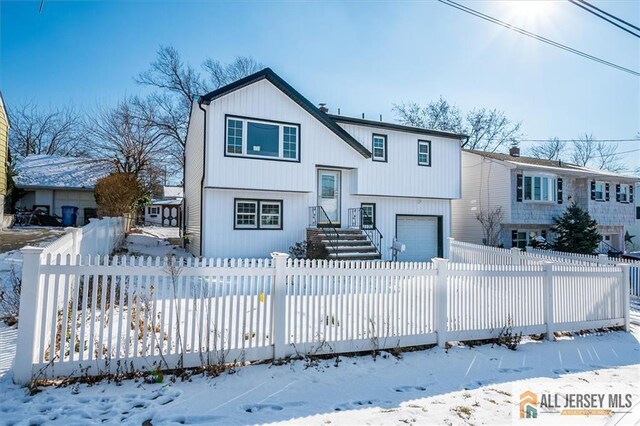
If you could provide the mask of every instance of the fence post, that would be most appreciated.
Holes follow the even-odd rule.
[[[514,247],[510,249],[511,257],[511,264],[514,265],[520,265],[521,251],[522,250],[516,247]]]
[[[92,236],[93,242],[93,250],[89,250],[88,252],[93,254],[94,255],[100,254],[99,251],[99,243],[100,239],[98,233],[99,223],[97,223],[101,220],[97,218],[90,218],[89,221],[92,226],[92,230],[93,232]]]
[[[13,379],[15,384],[26,385],[31,381],[35,354],[36,336],[36,330],[41,321],[42,313],[42,303],[40,291],[40,274],[41,256],[44,248],[27,246],[20,249],[23,256],[23,264],[20,299],[20,310],[15,363],[13,371]]]
[[[274,360],[283,359],[286,355],[286,347],[285,343],[286,327],[286,262],[289,256],[285,253],[273,252],[271,255],[274,262],[274,276],[272,301],[273,323],[272,337],[274,344]]]
[[[600,266],[609,264],[608,263],[608,255],[604,254],[598,254],[597,264]]]
[[[553,286],[553,262],[544,262],[544,286],[543,290],[544,298],[544,304],[543,302],[546,327],[546,339],[550,341],[554,341],[554,318],[553,311],[554,307]]]
[[[74,260],[79,252],[79,236],[81,232],[81,228],[69,227],[68,227],[64,230],[72,234],[72,245],[71,256]]]
[[[436,303],[436,326],[438,345],[439,347],[444,348],[446,344],[447,328],[447,287],[448,265],[448,260],[440,258],[431,259],[435,265],[438,272],[436,279],[435,299]]]
[[[622,270],[621,286],[622,292],[622,297],[624,320],[624,328],[626,332],[629,332],[630,324],[630,290],[631,292],[630,279],[631,279],[630,272],[631,264],[620,264],[618,265]]]

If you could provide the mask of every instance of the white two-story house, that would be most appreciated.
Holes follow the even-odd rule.
[[[273,251],[287,252],[292,245],[314,235],[324,242],[332,258],[393,258],[391,247],[396,239],[406,248],[397,255],[398,260],[426,261],[434,257],[446,255],[444,242],[451,233],[451,200],[461,197],[461,140],[463,135],[329,114],[327,108],[315,106],[269,68],[200,97],[192,106],[185,152],[185,231],[192,254],[207,257],[266,257]]]
[[[540,236],[553,242],[553,236],[550,231],[554,218],[562,215],[568,205],[574,202],[589,213],[598,225],[598,231],[604,238],[599,248],[601,252],[624,251],[624,237],[626,228],[634,224],[635,218],[634,187],[638,179],[601,170],[594,170],[564,162],[519,156],[519,148],[512,148],[510,154],[505,154],[463,150],[462,156],[463,178],[462,198],[453,202],[453,236],[458,240],[480,244],[486,243],[486,235],[477,217],[478,212],[491,212],[499,207],[502,211],[498,241],[507,248],[514,247],[524,248],[535,238]]]

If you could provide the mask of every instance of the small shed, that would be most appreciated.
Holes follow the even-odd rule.
[[[182,199],[161,199],[159,200],[152,200],[150,205],[145,206],[145,225],[167,226],[174,227],[180,227],[182,218],[181,209]]]

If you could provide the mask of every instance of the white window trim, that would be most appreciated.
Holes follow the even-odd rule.
[[[595,184],[595,201],[605,201],[606,199],[606,183],[602,181],[596,181]],[[600,192],[601,192],[601,198],[598,198],[598,185],[601,185],[602,189]]]
[[[292,123],[287,123],[249,118],[230,116],[226,116],[225,123],[224,152],[227,157],[253,158],[255,159],[272,160],[294,162],[300,162],[300,138],[301,129],[300,124]],[[248,154],[248,123],[256,123],[270,125],[279,127],[278,156],[276,157]],[[229,120],[241,121],[242,125],[242,153],[232,153],[228,152],[228,132]],[[295,158],[284,157],[284,127],[296,128],[296,154]]]
[[[234,205],[234,229],[258,229],[258,224],[259,202],[256,200],[236,199]],[[239,204],[255,204],[255,213],[239,213],[238,208]],[[248,224],[238,224],[238,215],[240,214],[245,215],[249,215],[254,216],[254,225]]]
[[[387,137],[386,135],[378,134],[373,134],[371,139],[372,143],[372,159],[373,161],[382,162],[386,162],[387,160]],[[382,148],[383,152],[383,156],[376,156],[375,154],[376,146],[375,148],[375,143],[376,139],[379,139],[383,141],[383,146]]]
[[[279,201],[259,201],[259,225],[260,229],[282,229],[282,203]],[[263,216],[273,216],[278,217],[278,225],[264,224],[263,225],[262,220]],[[271,213],[265,214],[263,212],[263,207],[267,205],[274,205],[278,206],[278,214]]]
[[[151,214],[156,215],[160,213],[160,207],[156,206],[150,206],[149,209],[149,214]]]
[[[557,202],[557,176],[543,173],[523,173],[522,188],[522,198],[524,203],[537,203],[548,204]],[[549,199],[542,199],[543,190],[542,183],[541,186],[540,200],[534,199],[535,195],[534,190],[535,186],[534,182],[536,178],[544,178],[548,179],[547,189],[550,197]],[[526,178],[531,178],[531,199],[526,199]]]
[[[618,202],[625,203],[629,203],[630,195],[630,185],[628,184],[620,184],[619,200],[621,200]],[[624,188],[625,192],[622,192]],[[623,200],[623,196],[624,194],[624,198]]]
[[[423,166],[431,166],[431,141],[423,140],[418,140],[418,165]],[[427,157],[427,161],[425,162],[421,162],[420,159],[420,153],[421,155],[420,148],[421,146],[425,146],[428,148],[426,153]]]

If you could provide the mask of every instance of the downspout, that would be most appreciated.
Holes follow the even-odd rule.
[[[200,256],[203,257],[203,218],[204,210],[203,206],[204,202],[204,185],[206,169],[206,157],[207,135],[207,111],[202,106],[202,98],[199,98],[198,103],[199,109],[203,111],[204,115],[203,147],[202,170],[201,186],[200,209],[200,228],[199,248]]]

